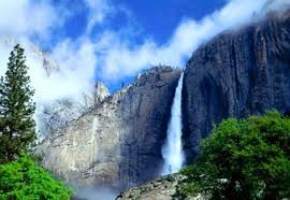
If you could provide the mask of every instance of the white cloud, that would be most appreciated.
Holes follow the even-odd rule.
[[[25,49],[25,54],[27,58],[26,63],[29,67],[29,73],[31,80],[31,85],[35,90],[34,100],[37,106],[35,118],[37,123],[37,128],[41,131],[40,139],[44,135],[46,135],[46,115],[44,114],[45,108],[55,106],[61,106],[57,102],[60,100],[69,100],[76,105],[79,110],[72,108],[71,112],[75,114],[70,118],[78,117],[87,105],[87,100],[84,95],[90,95],[94,85],[94,72],[96,64],[96,58],[94,52],[94,47],[92,43],[86,39],[82,39],[78,42],[74,42],[70,40],[66,40],[58,44],[50,55],[46,55],[30,42],[27,40],[21,40],[20,42]],[[6,41],[0,41],[0,76],[6,71],[6,65],[10,51],[17,42],[13,40],[8,40]],[[62,108],[55,108],[62,112]]]
[[[239,27],[250,21],[258,18],[267,0],[260,0],[256,1],[248,0],[232,0],[222,9],[204,18],[200,21],[197,21],[189,19],[183,20],[177,28],[168,43],[158,46],[154,41],[148,40],[141,45],[132,47],[129,39],[124,40],[118,33],[104,33],[102,39],[97,46],[101,49],[102,53],[101,60],[99,67],[102,77],[106,80],[117,81],[127,76],[131,76],[135,74],[139,71],[152,65],[165,64],[176,66],[183,67],[186,61],[190,56],[194,50],[204,42],[207,41],[219,33],[227,29]]]
[[[95,74],[100,78],[108,82],[113,82],[120,81],[128,76],[132,76],[144,69],[153,65],[164,64],[182,67],[195,49],[196,49],[202,44],[226,29],[239,27],[253,19],[259,19],[263,10],[275,9],[289,5],[289,1],[283,0],[270,1],[264,0],[231,0],[224,8],[209,15],[200,21],[196,21],[191,19],[185,19],[180,23],[167,43],[159,45],[154,41],[149,38],[141,45],[137,45],[132,42],[132,36],[136,30],[126,27],[127,32],[123,30],[119,32],[113,32],[108,30],[104,30],[99,34],[98,38],[90,38],[90,34],[95,25],[106,22],[106,17],[115,12],[126,12],[123,7],[118,9],[107,0],[84,0],[87,5],[90,19],[87,25],[86,32],[76,40],[62,38],[52,49],[50,55],[44,55],[39,49],[34,46],[30,40],[31,36],[36,35],[41,38],[46,38],[50,39],[54,36],[51,31],[63,24],[72,13],[64,6],[60,9],[56,8],[47,1],[34,1],[30,0],[8,1],[0,0],[0,75],[4,73],[9,53],[16,41],[21,43],[26,48],[27,63],[30,67],[30,73],[32,81],[32,85],[36,90],[35,98],[38,103],[42,104],[65,97],[79,97],[82,93],[90,90],[94,84]],[[51,69],[49,75],[43,64],[49,60]],[[7,36],[17,40],[7,41]],[[6,38],[6,41],[1,41],[1,39]]]
[[[76,40],[72,40],[64,38],[57,43],[51,50],[50,55],[46,55],[30,41],[31,36],[36,36],[42,39],[50,39],[55,37],[50,30],[55,30],[64,23],[67,18],[71,16],[71,11],[66,9],[64,5],[60,5],[60,8],[53,7],[50,1],[19,0],[18,2],[0,0],[0,11],[1,15],[0,22],[0,76],[5,72],[9,54],[15,44],[19,43],[26,49],[25,53],[27,57],[27,63],[30,68],[30,74],[32,81],[32,85],[36,90],[35,98],[39,101],[47,101],[63,97],[80,95],[81,93],[90,89],[94,80],[94,72],[96,64],[95,48],[89,37],[85,35]],[[84,0],[89,3],[91,15],[97,15],[104,17],[103,8],[96,14],[97,8],[101,4],[102,0],[93,1],[89,0]],[[47,76],[47,70],[44,66],[44,59],[48,60],[50,67],[60,68]]]
[[[58,22],[56,13],[55,13],[53,8],[50,4],[43,2],[38,2],[38,3],[27,0],[10,1],[0,0],[0,9],[1,13],[0,24],[0,35],[12,36],[16,37],[20,37],[36,34],[46,35],[49,31],[52,26],[56,26]]]
[[[1,15],[0,24],[0,75],[3,75],[6,70],[9,54],[16,43],[20,43],[24,47],[27,60],[26,62],[29,67],[29,71],[32,86],[35,90],[34,100],[37,104],[36,116],[39,128],[41,126],[40,119],[41,119],[43,108],[59,99],[68,98],[79,101],[83,99],[83,94],[90,92],[94,85],[94,72],[96,64],[96,58],[93,44],[87,36],[73,41],[65,38],[57,43],[52,49],[49,55],[45,54],[30,41],[31,36],[36,36],[44,40],[53,37],[51,30],[59,26],[71,15],[70,11],[61,9],[56,12],[57,9],[53,8],[51,4],[37,3],[33,3],[29,1],[20,0],[18,4],[7,2],[0,1],[0,11]],[[8,20],[9,23],[3,20],[4,19]],[[61,13],[58,11],[66,11]]]
[[[113,7],[109,4],[108,0],[84,0],[90,10],[89,19],[87,26],[87,34],[91,33],[92,30],[96,24],[101,23],[103,22],[105,18],[108,14],[113,12]]]
[[[75,41],[65,38],[54,46],[50,57],[54,59],[60,65],[61,73],[53,74],[49,79],[37,78],[33,79],[38,82],[42,80],[43,88],[50,86],[51,90],[39,88],[41,84],[37,84],[40,96],[44,98],[51,98],[62,95],[54,89],[53,85],[60,85],[58,80],[61,79],[62,85],[58,88],[67,88],[63,94],[66,95],[72,93],[73,88],[77,91],[87,87],[94,77],[94,69],[97,64],[97,76],[106,81],[121,81],[124,77],[134,75],[141,70],[149,67],[152,65],[165,64],[182,67],[195,49],[203,43],[223,31],[230,28],[238,27],[257,16],[269,1],[265,0],[251,1],[253,0],[232,0],[222,9],[206,17],[200,21],[196,21],[191,19],[184,19],[179,25],[172,36],[167,43],[158,46],[154,41],[147,39],[143,44],[139,45],[132,44],[131,38],[133,30],[128,31],[127,34],[117,32],[103,31],[96,42],[93,42],[89,36],[91,31],[96,24],[100,23],[104,23],[104,19],[112,12],[117,12],[115,7],[107,0],[84,0],[89,10],[89,21],[87,25],[87,30],[81,38]],[[20,0],[18,4],[0,1],[0,10],[5,17],[0,18],[0,36],[4,33],[9,34],[21,41],[24,40],[29,40],[30,35],[37,34],[43,37],[52,37],[49,30],[63,23],[66,19],[67,14],[61,14],[53,6],[48,3],[37,3],[27,0]],[[64,8],[60,11],[69,13],[69,11]],[[37,69],[34,74],[40,73],[41,70]],[[4,18],[11,22],[7,23]],[[72,88],[73,83],[77,83]],[[41,68],[41,62],[38,67]]]
[[[63,97],[73,97],[78,98],[84,92],[90,91],[90,90],[94,84],[94,73],[96,62],[96,58],[94,52],[94,45],[89,41],[84,40],[76,44],[70,40],[66,40],[56,46],[50,55],[46,55],[30,42],[29,41],[21,40],[21,44],[25,49],[25,54],[27,58],[26,62],[29,67],[29,72],[32,83],[32,87],[36,90],[35,95],[35,100],[40,103],[48,102],[53,100],[60,99]],[[16,42],[13,40],[2,40],[0,43],[0,75],[4,74],[8,60],[9,54]]]
[[[70,40],[66,40],[56,46],[50,56],[57,62],[55,63],[61,63],[60,68],[57,73],[53,73],[47,78],[45,74],[41,77],[37,72],[32,78],[32,82],[37,83],[34,87],[36,88],[37,94],[36,94],[40,101],[49,101],[63,97],[76,97],[83,92],[89,91],[94,84],[94,71],[96,63],[96,57],[95,57],[93,44],[89,41],[85,40],[80,42],[77,44]]]

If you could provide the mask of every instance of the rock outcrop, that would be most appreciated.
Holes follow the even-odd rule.
[[[58,175],[62,176],[68,181],[80,184],[90,184],[107,185],[126,188],[130,186],[145,182],[159,175],[159,170],[163,163],[161,150],[166,134],[167,125],[170,115],[170,110],[178,80],[181,74],[180,70],[167,67],[155,67],[140,75],[133,84],[113,95],[108,97],[88,113],[73,121],[66,127],[45,140],[38,148],[38,153],[42,156],[44,165]]]
[[[181,182],[187,177],[183,175],[176,173],[177,174],[172,174],[168,175],[138,186],[130,188],[130,189],[126,191],[121,193],[117,196],[115,200],[180,200],[180,197],[177,197],[178,186],[179,188]],[[197,194],[196,196],[191,196],[183,197],[182,196],[183,200],[209,200],[209,198],[201,195],[202,194]]]
[[[197,50],[190,59],[185,70],[183,97],[184,131],[184,145],[187,152],[188,160],[191,162],[198,152],[198,147],[200,140],[208,135],[214,124],[219,123],[222,119],[233,116],[236,117],[244,117],[253,114],[260,114],[270,109],[276,109],[283,113],[290,111],[290,12],[270,14],[267,19],[262,22],[245,27],[238,31],[228,32],[220,35]]]
[[[176,189],[179,182],[180,181],[184,178],[182,175],[174,174],[173,175],[169,175],[147,183],[137,187],[133,187],[131,188],[127,191],[120,194],[116,199],[117,200],[167,200],[174,199],[173,197],[176,192]]]

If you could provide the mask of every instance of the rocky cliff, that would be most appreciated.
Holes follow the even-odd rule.
[[[105,97],[96,104],[94,108],[78,117],[49,137],[38,147],[38,152],[42,155],[44,165],[68,181],[80,184],[96,185],[107,185],[124,188],[148,181],[159,175],[159,171],[163,163],[161,149],[165,138],[173,97],[181,71],[167,67],[155,67],[138,76],[133,84],[110,96]],[[213,125],[228,117],[243,117],[253,114],[260,114],[269,109],[276,109],[284,113],[290,112],[290,12],[276,14],[270,14],[264,21],[243,27],[239,30],[225,32],[196,50],[187,64],[184,74],[183,103],[183,135],[184,147],[189,163],[198,153],[198,146],[202,138],[208,136]],[[163,188],[163,184],[159,185],[157,180],[157,186],[152,188],[154,190],[152,194],[146,185],[146,196],[148,191],[153,196]],[[165,198],[172,194],[174,190],[171,184],[165,192]],[[139,191],[133,189],[126,194],[139,195]]]
[[[134,83],[113,95],[108,97],[104,100],[88,113],[75,120],[63,129],[59,129],[57,133],[44,140],[42,144],[38,147],[38,151],[43,158],[43,162],[46,167],[71,182],[76,182],[79,184],[92,184],[128,187],[140,183],[150,180],[159,175],[159,170],[163,162],[161,154],[161,150],[166,133],[167,125],[170,115],[170,110],[175,90],[181,71],[167,67],[155,67],[138,76]]]
[[[200,139],[208,135],[214,124],[218,123],[223,119],[231,116],[238,117],[243,117],[252,114],[260,114],[269,109],[276,109],[284,113],[290,110],[290,12],[274,14],[268,15],[267,19],[261,22],[242,28],[241,30],[228,32],[220,35],[197,50],[190,59],[186,67],[184,79],[183,102],[184,126],[184,141],[189,161],[198,153],[198,146]]]
[[[270,109],[276,109],[283,113],[289,114],[290,108],[290,12],[270,14],[264,21],[246,26],[234,31],[228,31],[218,36],[208,43],[199,48],[192,56],[188,62],[184,74],[183,103],[183,140],[188,162],[192,162],[198,153],[200,140],[208,135],[215,124],[228,117],[236,117],[240,118],[253,114],[261,114]],[[178,184],[178,175],[173,175],[156,180],[137,187],[132,188],[118,196],[117,200],[129,200],[138,199],[142,200],[151,199],[172,199]],[[204,199],[206,198],[198,196],[192,199]]]
[[[77,98],[61,98],[47,103],[43,105],[38,105],[37,120],[38,118],[38,127],[41,133],[42,137],[46,137],[47,136],[52,135],[60,129],[65,127],[72,121],[77,119],[81,116],[88,112],[92,109],[97,106],[103,101],[110,95],[108,88],[101,82],[97,82],[94,87],[93,91],[84,92]]]

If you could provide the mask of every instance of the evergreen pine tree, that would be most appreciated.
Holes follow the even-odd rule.
[[[32,97],[34,92],[30,86],[30,78],[28,74],[28,68],[25,62],[24,49],[19,46],[21,45],[16,45],[10,55],[7,70],[5,76],[0,78],[0,163],[7,162],[15,159],[23,152],[27,151],[35,139],[36,138],[35,127],[35,123],[33,119],[33,115],[35,111],[35,105],[32,100]]]

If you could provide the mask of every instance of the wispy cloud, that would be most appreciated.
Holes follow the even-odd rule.
[[[95,25],[99,23],[102,23],[108,14],[114,12],[114,7],[107,1],[109,0],[85,0],[85,2],[89,8],[89,19],[86,30],[86,34],[90,34]]]
[[[58,19],[53,7],[49,3],[25,0],[20,0],[16,2],[14,1],[0,1],[0,9],[1,13],[0,24],[0,34],[1,36],[5,35],[17,37],[24,37],[31,36],[35,34],[43,35],[43,36],[47,35],[50,30],[53,26],[57,26],[60,22]]]
[[[160,45],[150,38],[145,38],[143,43],[135,43],[134,40],[136,30],[134,26],[115,31],[108,29],[99,29],[97,36],[93,36],[92,31],[101,24],[106,24],[112,14],[119,12],[131,12],[123,7],[119,7],[108,0],[85,0],[81,1],[86,5],[89,19],[86,25],[86,31],[76,39],[72,40],[64,35],[54,44],[50,50],[49,57],[56,61],[60,69],[59,71],[48,76],[43,68],[43,60],[35,56],[31,47],[33,42],[32,38],[36,37],[42,39],[39,41],[50,41],[54,39],[63,25],[72,13],[65,5],[56,5],[49,1],[18,0],[17,4],[12,1],[0,1],[0,11],[1,15],[0,24],[0,37],[5,38],[9,37],[14,38],[27,46],[27,52],[33,83],[37,91],[37,99],[46,100],[58,99],[64,96],[76,96],[84,91],[88,90],[93,84],[95,77],[108,82],[117,82],[129,76],[133,76],[142,70],[153,65],[165,64],[182,67],[195,49],[218,34],[227,29],[231,29],[239,27],[252,20],[257,20],[262,16],[263,10],[288,5],[287,1],[279,0],[274,1],[264,0],[232,0],[227,3],[225,7],[205,17],[200,21],[196,21],[192,19],[183,19],[176,28],[173,34],[166,43]],[[0,49],[0,73],[3,73],[9,50],[2,41]],[[132,24],[137,23],[131,14]]]
[[[261,16],[262,10],[268,0],[251,1],[253,0],[232,0],[223,8],[205,17],[201,20],[197,21],[190,19],[185,19],[179,24],[171,38],[170,38],[166,44],[159,45],[155,42],[149,39],[147,39],[142,45],[135,45],[130,42],[130,38],[126,38],[125,40],[116,33],[104,33],[104,34],[96,48],[101,48],[103,53],[99,60],[100,60],[98,67],[101,72],[101,78],[113,81],[119,80],[127,76],[131,76],[143,69],[152,65],[165,64],[182,67],[184,66],[186,61],[196,48],[216,35],[227,29],[239,27],[247,23],[251,20],[254,20]]]

